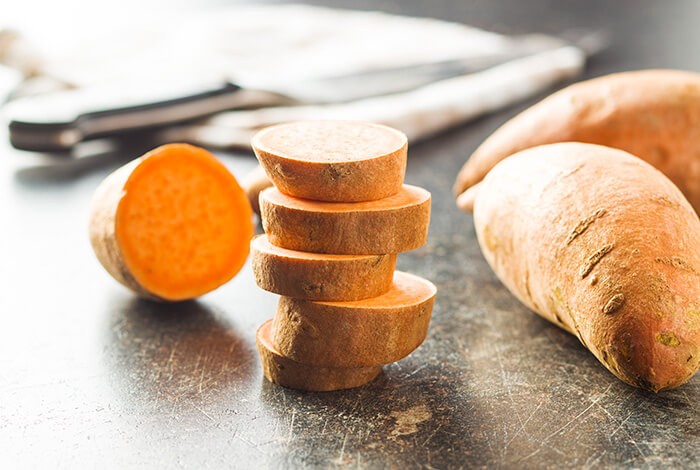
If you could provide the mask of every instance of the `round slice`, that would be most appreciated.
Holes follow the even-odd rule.
[[[381,295],[390,289],[397,258],[397,254],[377,255],[339,255],[310,253],[280,248],[270,243],[266,235],[261,235],[251,242],[253,272],[258,286],[273,293],[308,300],[331,300],[336,301],[365,299]]]
[[[274,322],[274,342],[283,355],[299,362],[321,366],[340,367],[367,367],[394,362],[404,358],[419,346],[425,339],[437,290],[431,282],[417,276],[396,271],[391,289],[385,294],[367,300],[348,302],[313,302],[281,296]]]
[[[280,354],[274,346],[273,340],[272,321],[268,320],[257,330],[256,341],[262,364],[264,376],[270,381],[289,388],[308,391],[331,391],[358,387],[368,383],[378,376],[381,371],[381,366],[377,366],[358,368],[347,368],[321,367],[299,363]]]
[[[269,127],[259,132],[252,140],[254,152],[272,181],[283,193],[307,199],[336,202],[354,202],[378,200],[400,192],[405,173],[407,154],[407,137],[401,132],[382,125],[356,121],[301,121]]]
[[[249,253],[249,243],[253,233],[252,212],[246,196],[234,177],[213,155],[203,149],[184,144],[170,144],[157,148],[117,170],[106,179],[97,190],[91,210],[89,228],[92,246],[100,262],[115,279],[142,296],[161,300],[178,301],[198,297],[226,283],[241,269]]]
[[[381,200],[355,203],[336,203],[305,200],[287,196],[275,188],[268,188],[261,193],[260,202],[262,223],[269,240],[274,245],[289,249],[317,253],[352,254],[375,254],[396,253],[415,249],[423,245],[427,239],[430,214],[430,193],[424,189],[404,184],[399,193]]]

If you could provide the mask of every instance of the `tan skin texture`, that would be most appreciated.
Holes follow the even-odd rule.
[[[279,385],[293,389],[318,392],[339,390],[358,387],[370,382],[381,373],[381,366],[376,366],[356,368],[340,368],[309,365],[294,361],[280,354],[275,347],[272,340],[273,334],[272,321],[268,320],[258,330],[256,336],[256,342],[262,365],[264,375],[270,381]]]
[[[259,195],[263,190],[273,186],[272,183],[266,174],[262,166],[258,165],[241,180],[241,185],[247,196],[252,209],[256,214],[260,215]]]
[[[258,286],[273,293],[308,300],[320,300],[349,301],[366,299],[382,295],[391,289],[397,254],[377,255],[344,255],[311,253],[289,250],[272,245],[265,234],[256,238],[251,242],[252,268]]]
[[[401,190],[406,168],[407,150],[407,138],[403,133],[383,125],[356,121],[300,121],[269,127],[256,134],[252,140],[252,147],[265,172],[280,191],[286,194],[305,199],[334,202],[356,202],[378,200],[394,195]]]
[[[361,255],[395,253],[416,249],[426,243],[430,216],[430,193],[423,189],[405,184],[398,194],[381,200],[355,203],[336,203],[305,200],[284,195],[275,188],[269,188],[260,193],[260,201],[262,224],[270,242],[277,246],[289,249],[316,253],[349,254]]]
[[[459,173],[453,190],[457,196],[483,179],[490,169],[503,159],[521,150],[540,145],[559,142],[573,141],[598,144],[621,149],[640,157],[660,170],[680,188],[696,211],[700,213],[700,74],[682,71],[662,70],[648,70],[615,74],[575,84],[554,94],[505,123],[477,148]],[[466,198],[458,203],[463,210],[470,211],[471,202]]]
[[[572,333],[615,375],[629,384],[654,391],[677,387],[690,379],[700,365],[700,222],[692,207],[673,183],[647,163],[625,152],[600,146],[577,143],[563,143],[533,148],[517,154],[496,165],[479,186],[475,194],[474,219],[479,242],[485,257],[504,284],[527,306],[545,318]]]
[[[408,273],[396,272],[391,290],[380,296],[366,300],[349,302],[315,302],[285,297],[281,297],[274,321],[274,340],[280,352],[289,358],[305,363],[338,367],[365,367],[395,362],[405,357],[418,347],[425,339],[437,290],[433,284],[426,280]]]
[[[160,147],[117,170],[102,183],[96,192],[91,211],[89,225],[90,236],[94,251],[104,267],[114,278],[141,296],[164,301],[177,301],[195,298],[220,286],[232,278],[243,266],[249,251],[249,241],[253,233],[252,212],[246,196],[231,173],[210,152],[185,144],[169,144]]]

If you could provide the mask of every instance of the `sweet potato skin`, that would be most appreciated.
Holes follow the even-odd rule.
[[[141,297],[153,300],[165,301],[165,300],[143,288],[136,280],[128,269],[122,255],[115,235],[117,207],[123,195],[123,188],[134,169],[141,163],[142,159],[138,158],[123,166],[108,176],[98,188],[93,199],[88,226],[88,230],[92,247],[98,260],[114,279]]]
[[[260,202],[262,225],[271,243],[287,249],[317,253],[361,255],[395,253],[412,250],[422,246],[427,242],[431,205],[431,196],[426,190],[405,184],[402,193],[383,200],[357,203],[334,203],[310,201],[298,204],[299,200],[286,200],[276,188],[269,188],[260,193]],[[400,205],[386,202],[401,198],[404,191],[413,195],[409,202],[402,199]]]
[[[280,249],[273,253],[265,249],[266,240],[262,234],[251,242],[252,268],[258,286],[271,292],[304,300],[348,301],[361,300],[378,296],[390,290],[397,258],[397,254],[354,256],[330,255],[326,257],[322,255]]]
[[[678,386],[690,379],[700,366],[700,221],[690,205],[675,185],[647,163],[620,150],[582,143],[562,143],[533,148],[516,154],[496,165],[479,186],[474,199],[474,219],[479,243],[487,260],[504,284],[527,306],[545,318],[572,333],[615,375],[629,384],[656,392]]]
[[[505,123],[478,147],[460,171],[454,187],[455,194],[459,195],[480,181],[499,161],[521,150],[544,144],[572,141],[603,145],[624,150],[648,162],[667,176],[680,188],[696,211],[700,213],[700,73],[669,70],[647,70],[614,74],[578,83],[559,91]]]
[[[391,303],[379,306],[361,302],[315,302],[281,296],[273,322],[274,342],[284,356],[306,364],[349,368],[370,367],[395,362],[407,356],[422,344],[426,337],[437,290],[433,284],[423,280],[419,280],[427,287],[421,296],[410,302]],[[403,278],[418,278],[406,273],[396,273]],[[412,292],[422,292],[416,286]]]
[[[247,196],[253,212],[260,215],[259,196],[260,192],[274,185],[265,172],[262,166],[258,165],[241,180],[241,185]]]
[[[311,365],[297,362],[284,356],[277,351],[271,340],[272,334],[272,321],[268,320],[258,330],[256,334],[256,344],[261,360],[264,376],[270,381],[285,387],[300,390],[319,392],[340,390],[362,386],[374,380],[382,371],[382,366],[375,366],[355,368],[343,368]]]
[[[302,121],[272,126],[262,130],[252,138],[252,147],[267,176],[282,193],[305,199],[332,202],[358,202],[382,199],[397,193],[401,190],[406,168],[407,152],[407,138],[403,133],[383,125],[353,121]],[[290,144],[295,149],[290,155]],[[358,160],[358,150],[362,156]]]

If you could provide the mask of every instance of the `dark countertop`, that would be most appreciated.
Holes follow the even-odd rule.
[[[428,187],[434,198],[430,240],[426,247],[400,256],[399,267],[431,279],[440,289],[427,342],[407,359],[385,367],[382,377],[357,390],[320,394],[295,392],[264,381],[254,345],[255,328],[273,315],[277,298],[255,287],[249,266],[229,284],[198,301],[166,306],[138,300],[106,275],[91,252],[85,228],[90,197],[98,183],[126,157],[138,155],[140,148],[56,168],[19,168],[26,157],[4,147],[0,169],[0,279],[3,285],[0,295],[0,467],[92,467],[237,468],[330,466],[413,468],[501,467],[505,468],[618,467],[692,467],[700,456],[699,378],[676,390],[656,395],[630,388],[609,374],[573,337],[529,312],[500,284],[479,253],[470,217],[457,212],[450,191],[454,175],[470,151],[504,120],[524,107],[520,105],[411,146],[407,182]],[[559,32],[572,28],[598,28],[610,33],[614,45],[590,64],[587,76],[643,67],[674,67],[700,70],[699,2],[692,1],[536,1],[402,2],[363,0],[322,3],[446,18],[508,33]],[[250,155],[221,155],[239,177],[255,164]]]

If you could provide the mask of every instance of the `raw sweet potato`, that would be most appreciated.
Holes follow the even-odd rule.
[[[533,148],[516,154],[496,165],[475,190],[474,219],[479,242],[486,259],[506,286],[529,308],[575,335],[612,373],[629,384],[654,391],[676,387],[687,381],[700,367],[700,221],[690,205],[675,185],[652,166],[621,150],[583,143],[560,143]]]
[[[308,300],[320,300],[349,301],[366,299],[384,294],[391,289],[397,254],[377,255],[342,255],[310,253],[280,248],[270,243],[265,235],[261,235],[251,242],[253,272],[258,286],[273,293]]]
[[[92,246],[100,262],[115,279],[142,296],[159,300],[176,301],[194,298],[214,289],[231,279],[242,267],[248,255],[250,239],[253,233],[252,212],[245,194],[232,174],[215,157],[205,150],[185,144],[169,144],[158,148],[116,170],[98,187],[91,209],[89,229]]]
[[[306,252],[344,254],[375,254],[396,253],[418,248],[426,242],[430,215],[430,193],[422,188],[404,185],[399,193],[390,197],[370,202],[348,203],[312,201],[283,195],[277,188],[268,188],[260,194],[262,224],[270,242],[277,246]]]
[[[379,375],[382,370],[381,366],[375,366],[359,368],[343,368],[316,366],[299,363],[288,358],[279,353],[272,342],[272,321],[268,320],[258,330],[256,336],[256,342],[262,365],[264,375],[270,381],[282,386],[299,390],[314,391],[330,391],[358,387],[371,381]]]
[[[247,196],[252,209],[256,214],[260,214],[259,199],[259,195],[263,190],[273,186],[273,185],[261,165],[257,165],[254,169],[247,174],[241,181],[241,185]]]
[[[454,187],[457,196],[478,182],[500,161],[521,150],[543,144],[570,141],[598,144],[621,149],[636,155],[659,169],[679,187],[696,210],[700,213],[700,74],[689,72],[665,70],[648,70],[615,74],[578,83],[554,94],[507,122],[478,147],[461,170]],[[468,203],[462,202],[463,209],[469,210]]]
[[[252,140],[253,149],[265,171],[274,184],[282,193],[297,197],[314,200],[336,202],[356,202],[382,199],[398,193],[401,189],[406,168],[407,138],[403,133],[383,125],[354,121],[301,121],[269,127],[256,134]]]
[[[285,356],[303,363],[336,367],[367,367],[395,362],[405,357],[418,347],[425,339],[437,290],[432,283],[417,276],[397,271],[390,291],[380,296],[360,301],[348,302],[315,302],[285,297],[281,297],[276,315],[273,321],[273,340],[280,352]]]

